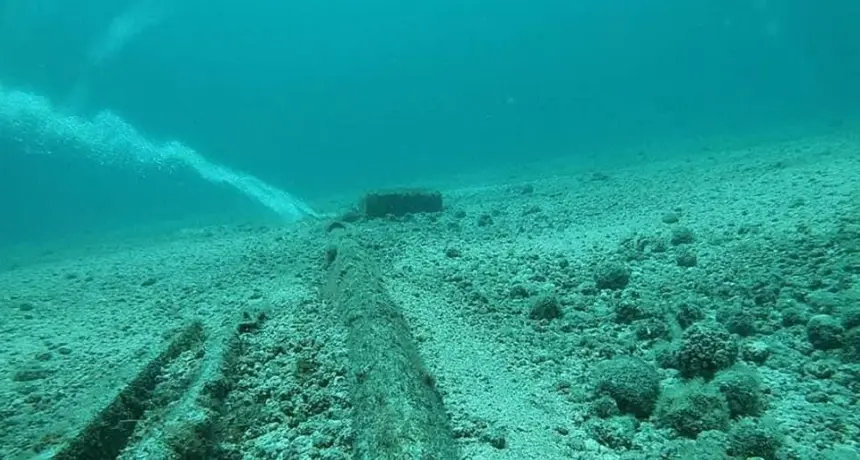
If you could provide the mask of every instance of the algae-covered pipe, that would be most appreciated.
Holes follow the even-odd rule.
[[[352,376],[351,397],[354,408],[353,423],[355,431],[354,459],[361,460],[455,460],[460,458],[453,439],[449,420],[433,379],[423,364],[405,318],[385,290],[380,270],[370,251],[363,248],[358,242],[343,234],[329,249],[327,254],[328,270],[324,292],[327,299],[345,323],[347,330],[347,346]]]

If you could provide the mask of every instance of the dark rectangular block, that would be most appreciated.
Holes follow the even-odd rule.
[[[438,191],[417,189],[410,189],[406,190],[380,191],[366,194],[361,200],[361,209],[366,218],[380,218],[389,216],[400,217],[410,214],[423,213],[437,213],[443,210],[442,194]]]

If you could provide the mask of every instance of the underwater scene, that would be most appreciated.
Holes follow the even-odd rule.
[[[860,3],[855,0],[438,0],[432,1],[0,0],[0,460],[860,460]]]

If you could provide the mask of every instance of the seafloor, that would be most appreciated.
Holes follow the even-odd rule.
[[[369,428],[356,422],[356,408],[375,416],[354,388],[374,371],[356,369],[355,326],[325,292],[331,286],[332,239],[355,238],[363,250],[387,301],[406,321],[410,343],[367,349],[383,362],[401,347],[415,347],[426,372],[423,383],[438,393],[450,422],[443,430],[463,459],[713,459],[736,458],[850,460],[860,455],[860,136],[845,133],[727,150],[698,151],[674,160],[632,162],[622,168],[558,167],[553,174],[484,185],[443,187],[444,213],[348,222],[307,221],[287,227],[244,225],[192,229],[129,243],[106,243],[24,257],[8,254],[0,278],[0,459],[333,459],[378,458],[357,443]],[[393,438],[389,449],[417,441]],[[408,391],[412,382],[404,381],[397,391]]]

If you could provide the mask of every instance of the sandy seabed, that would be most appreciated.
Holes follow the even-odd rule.
[[[444,213],[343,223],[372,252],[388,297],[400,310],[450,420],[449,434],[463,459],[716,459],[721,458],[860,459],[860,137],[843,133],[608,169],[571,167],[503,183],[443,188]],[[189,229],[146,242],[120,243],[28,260],[0,273],[0,459],[81,458],[352,459],[356,437],[351,386],[357,377],[350,363],[349,328],[321,293],[326,282],[327,221],[308,221],[287,227],[243,225]]]

